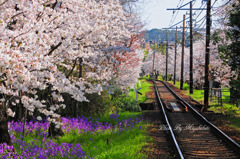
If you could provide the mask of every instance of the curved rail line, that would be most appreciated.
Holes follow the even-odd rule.
[[[162,110],[163,116],[167,127],[170,133],[178,158],[205,158],[227,158],[236,159],[240,158],[240,145],[234,141],[219,129],[205,118],[188,103],[180,97],[167,85],[161,81],[153,81],[158,101]],[[167,108],[171,107],[171,104],[180,106],[178,107],[183,111],[174,111],[173,108],[170,112]],[[208,126],[210,128],[204,131],[199,129],[203,124]]]

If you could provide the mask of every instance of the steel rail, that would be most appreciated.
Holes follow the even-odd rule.
[[[184,157],[181,150],[179,145],[177,141],[171,126],[170,124],[167,116],[163,105],[161,101],[157,87],[155,81],[153,81],[154,86],[157,96],[157,98],[163,112],[164,117],[166,122],[171,135],[172,139],[174,143],[174,145],[177,151],[179,158],[184,159]]]
[[[190,108],[194,113],[196,115],[202,120],[209,126],[210,126],[215,133],[226,142],[227,142],[229,146],[231,146],[234,151],[238,154],[240,154],[240,145],[237,143],[222,131],[217,127],[209,121],[201,114],[188,103],[174,92],[165,82],[161,81],[159,82],[162,82],[172,93],[176,97]]]

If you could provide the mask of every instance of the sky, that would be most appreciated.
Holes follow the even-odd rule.
[[[158,28],[158,29],[162,28],[166,28],[170,27],[170,23],[173,25],[183,20],[183,14],[186,14],[186,11],[175,11],[174,18],[176,15],[175,21],[171,22],[173,14],[173,11],[170,11],[166,9],[169,8],[177,8],[177,6],[181,6],[191,1],[189,0],[143,0],[146,2],[139,2],[138,4],[140,17],[146,24],[145,29],[149,30],[154,28]],[[194,2],[193,8],[198,8],[202,6],[202,0],[196,0],[195,4]],[[202,11],[202,12],[196,20],[198,21],[202,19],[205,13],[206,16],[206,11]],[[199,27],[204,27],[205,23],[201,21],[197,23],[197,25],[201,25],[202,24],[203,25]],[[196,16],[195,17],[201,12],[199,11],[193,11],[193,13],[196,12]],[[219,2],[216,2],[214,6],[219,6]],[[190,6],[191,5],[187,5],[183,8],[189,8]],[[207,5],[204,1],[203,6]],[[179,27],[183,24],[182,23],[178,25]],[[215,0],[212,0],[212,4],[213,4]],[[186,15],[187,18],[190,15]]]

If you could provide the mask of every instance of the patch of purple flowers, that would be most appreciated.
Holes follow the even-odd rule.
[[[15,149],[17,149],[19,153],[15,152],[13,146],[9,146],[5,144],[0,144],[0,158],[4,159],[10,158],[17,159],[40,158],[38,159],[59,158],[88,158],[85,153],[81,147],[80,142],[74,145],[70,143],[64,143],[58,144],[52,140],[47,138],[49,125],[47,121],[26,122],[25,127],[25,135],[29,135],[33,138],[35,138],[33,141],[28,143],[24,141],[20,140],[22,138],[23,126],[23,122],[16,122],[12,121],[8,123],[9,125],[9,130],[12,141],[14,144]],[[78,133],[93,132],[102,132],[107,131],[111,132],[116,131],[120,133],[124,130],[127,131],[133,129],[135,125],[142,121],[142,118],[130,118],[119,121],[119,117],[118,113],[109,115],[109,119],[114,122],[110,123],[106,122],[104,123],[99,121],[99,119],[89,118],[84,117],[84,116],[76,118],[62,117],[62,129],[65,134],[70,133],[74,131]]]
[[[111,124],[107,123],[102,123],[98,121],[95,122],[95,121],[90,120],[90,121],[86,118],[85,117],[71,118],[67,118],[63,117],[62,120],[62,128],[64,132],[64,133],[68,133],[72,131],[77,131],[78,133],[91,132],[96,132],[98,130],[102,131],[110,129],[112,126]]]
[[[83,158],[85,157],[85,153],[82,149],[80,144],[76,144],[74,147],[71,143],[63,143],[59,145],[51,140],[47,140],[47,142],[45,138],[41,141],[36,140],[29,143],[27,143],[24,141],[17,139],[15,140],[15,144],[18,146],[15,148],[20,148],[21,150],[21,154],[17,154],[17,153],[13,151],[13,146],[9,146],[5,144],[0,144],[0,155],[2,159],[9,158],[23,159],[36,158],[44,159],[53,158]]]
[[[29,121],[31,122],[26,122],[25,127],[25,135],[32,134],[30,135],[46,136],[47,134],[48,129],[49,125],[49,123],[47,122],[43,122],[35,121],[37,122]],[[16,134],[18,133],[22,133],[23,131],[23,122],[17,121],[19,122],[17,122],[12,121],[8,123],[9,126],[9,130],[10,134],[11,132]]]
[[[116,114],[111,114],[110,117],[110,119],[117,119],[119,117],[118,113],[114,113]]]

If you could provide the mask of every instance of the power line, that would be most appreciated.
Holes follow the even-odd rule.
[[[180,2],[182,2],[181,4],[182,6],[181,6],[175,9],[170,9],[172,8],[166,10],[175,10],[173,11],[177,10],[177,12],[173,12],[176,13],[178,13],[176,14],[175,13],[175,17],[174,17],[174,13],[173,15],[174,19],[172,19],[168,28],[171,28],[179,24],[180,23],[182,22],[180,22],[176,24],[172,25],[175,20],[180,9],[181,10],[190,10],[187,8],[182,8],[184,7],[191,3],[195,4],[196,2],[196,0],[193,0],[189,2],[183,5],[182,5],[182,4],[184,1],[181,1],[178,3],[180,4]],[[203,4],[201,7],[201,8],[192,8],[192,10],[205,10],[203,7],[202,9]],[[186,20],[188,19],[190,18],[186,18]],[[188,13],[187,11],[186,14]]]
[[[211,14],[213,15],[217,14],[220,10],[221,12],[221,9],[227,5],[232,1],[230,0],[224,4],[220,6],[214,8],[218,8],[215,10],[214,9],[215,13]]]
[[[177,14],[175,16],[171,21],[169,25],[170,26],[173,24],[179,12],[179,10],[175,11],[172,11]],[[181,1],[181,0],[180,1],[177,7],[177,8],[181,6],[182,6],[182,5],[184,1],[185,0],[182,1],[181,5],[179,5]],[[176,13],[176,12],[177,12],[178,13]]]
[[[205,16],[204,16],[198,21],[195,22],[198,23],[205,19],[207,17]]]
[[[221,8],[227,5],[231,2],[233,1],[231,0],[230,0],[221,6],[215,7],[217,8]]]
[[[199,13],[195,16],[194,20],[195,18],[195,26],[196,26],[198,27],[193,30],[197,30],[203,26],[205,21],[206,21],[206,16],[204,16],[199,20],[197,22],[197,20],[200,16],[205,8],[207,4],[207,3],[204,4],[203,2],[201,6],[199,7],[201,8],[196,8],[199,9],[194,12],[197,13],[197,12]],[[172,18],[174,17],[174,19],[172,19],[170,23],[171,25],[169,25],[169,28],[165,28],[165,29],[169,29],[174,27],[175,26],[176,26],[182,22],[182,21],[177,23],[173,25],[172,25],[176,18],[179,11],[180,9],[181,11],[181,8],[189,4],[189,3],[184,4],[184,5],[179,7],[179,3],[180,4],[182,5],[184,1],[184,0],[182,1],[180,0],[178,4],[177,12],[174,12]],[[211,8],[213,8],[213,7],[217,1],[218,0],[214,0],[216,1],[211,5]],[[229,3],[231,2],[229,0],[228,2],[223,5],[223,6],[228,4]],[[189,28],[187,26],[186,28],[186,32],[187,32]],[[196,0],[191,1],[195,4],[196,2]],[[201,24],[197,26],[197,23],[201,23]],[[186,19],[186,20],[190,18],[189,17],[187,18]],[[169,9],[167,10],[171,10],[173,9]],[[189,11],[186,12],[186,13],[187,14]],[[174,16],[175,14],[175,17]]]
[[[206,20],[206,16],[203,16],[200,20],[195,23],[197,23],[201,22],[202,20],[202,23],[194,30],[198,30],[200,27],[201,29],[201,27],[204,23]],[[211,8],[213,8],[213,7],[217,1],[218,0],[214,0],[216,1],[212,4]],[[196,18],[197,19],[199,17],[203,10],[202,10]],[[208,4],[205,4],[204,9],[205,7],[205,6]]]
[[[203,11],[202,9],[200,12],[195,19],[196,19],[200,16]],[[203,7],[204,8],[205,8],[207,4],[206,3]],[[201,8],[201,7],[203,6],[199,7]]]
[[[194,15],[197,15],[199,13],[196,13],[201,11],[199,10],[198,10],[194,12]],[[203,2],[202,5],[199,7],[202,8],[202,7],[205,8],[203,7],[204,3]]]
[[[170,26],[173,20],[173,17],[176,12],[174,11],[173,10],[172,18],[171,18],[169,26]],[[177,6],[178,8],[182,0],[180,0]]]

